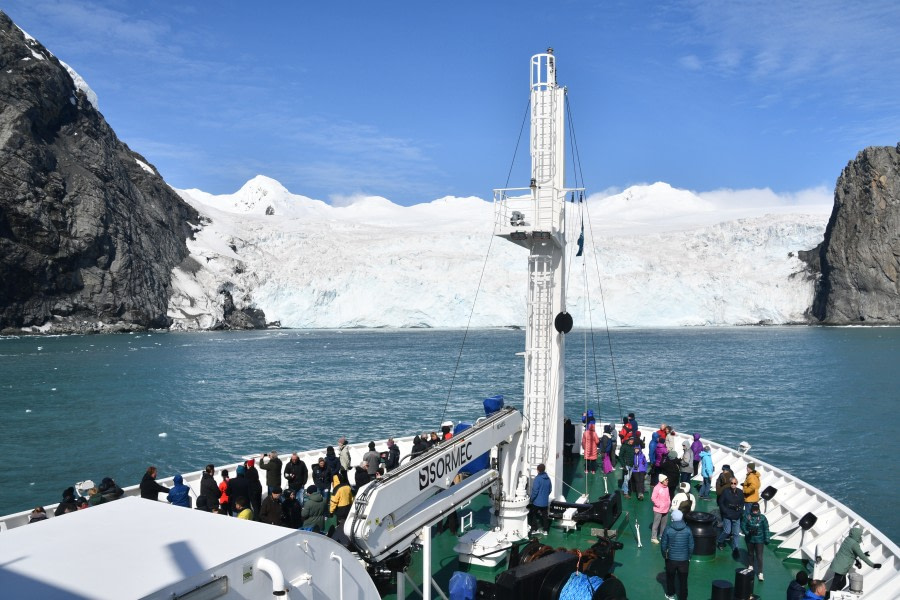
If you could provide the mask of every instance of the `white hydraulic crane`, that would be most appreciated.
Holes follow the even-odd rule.
[[[370,563],[380,562],[407,551],[424,526],[428,527],[471,498],[494,484],[492,495],[496,502],[515,493],[515,488],[520,485],[522,458],[519,451],[523,420],[522,413],[507,406],[413,460],[360,488],[344,526],[344,532],[355,545],[361,556]],[[455,485],[453,481],[462,468],[471,461],[497,447],[497,467],[484,469]]]

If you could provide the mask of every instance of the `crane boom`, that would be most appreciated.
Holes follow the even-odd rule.
[[[415,538],[419,529],[432,523],[499,480],[501,492],[495,496],[502,497],[513,493],[519,475],[514,468],[501,469],[502,472],[512,472],[514,476],[503,479],[497,469],[485,469],[454,486],[453,481],[466,464],[497,446],[509,444],[517,448],[522,430],[523,418],[520,412],[508,406],[487,417],[475,425],[409,462],[360,488],[354,501],[343,530],[368,562],[377,562],[406,550]],[[518,452],[500,454],[514,460]]]

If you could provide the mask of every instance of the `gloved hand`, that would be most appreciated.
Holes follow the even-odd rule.
[[[869,551],[865,551],[864,554],[867,557],[871,556],[870,555]]]
[[[862,568],[862,564],[860,560],[857,557],[854,562],[855,566],[857,569],[861,569]]]
[[[882,566],[882,564],[880,563],[876,563],[874,566],[875,569],[880,569]]]

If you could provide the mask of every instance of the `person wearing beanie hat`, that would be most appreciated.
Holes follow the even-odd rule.
[[[259,516],[262,499],[262,487],[259,472],[255,465],[255,460],[251,458],[245,462],[245,476],[248,482],[249,488],[249,496],[247,496],[255,519]]]
[[[694,538],[691,530],[683,520],[683,512],[677,509],[672,512],[671,521],[666,528],[660,540],[661,551],[665,560],[666,590],[666,599],[675,600],[677,588],[677,600],[686,600],[688,595],[688,576],[690,560],[694,549]]]
[[[654,518],[651,528],[651,543],[660,543],[659,539],[667,523],[669,510],[671,505],[671,499],[669,495],[668,478],[667,474],[661,474],[658,483],[653,489],[651,496],[651,501],[653,505]]]
[[[791,581],[787,589],[787,600],[801,600],[805,597],[806,587],[809,581],[808,575],[805,570],[800,570],[797,574],[794,580]]]
[[[720,474],[716,481],[715,485],[717,497],[722,495],[723,491],[729,488],[731,480],[734,474],[729,464],[724,464]]]
[[[699,493],[700,500],[711,500],[710,495],[712,477],[714,473],[714,466],[709,446],[707,444],[699,454],[701,463],[700,472],[703,481]]]
[[[755,468],[755,463],[751,462],[747,464],[747,474],[745,480],[742,485],[745,504],[745,515],[749,512],[751,504],[759,501],[760,497],[759,493],[760,489],[760,477]]]
[[[749,504],[750,508],[749,513],[745,513],[741,521],[741,532],[744,534],[748,552],[748,567],[752,568],[757,574],[759,581],[764,581],[763,566],[763,546],[769,544],[771,537],[769,530],[767,518],[760,511],[760,507],[757,501]]]

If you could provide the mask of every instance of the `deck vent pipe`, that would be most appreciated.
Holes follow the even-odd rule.
[[[277,563],[267,558],[262,557],[257,560],[256,567],[261,571],[267,574],[272,580],[273,595],[276,597],[281,597],[286,595],[285,582],[283,573]]]

